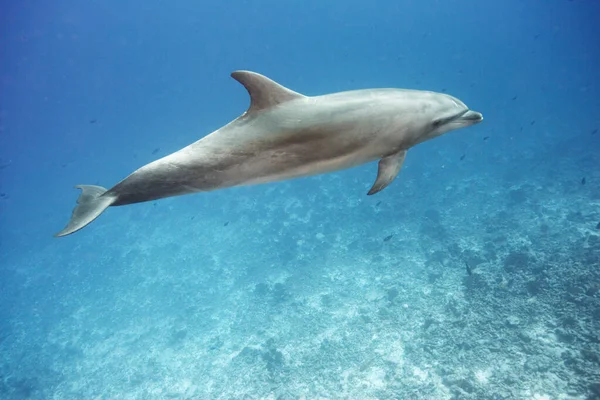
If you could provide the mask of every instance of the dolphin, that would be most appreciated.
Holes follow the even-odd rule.
[[[80,230],[94,220],[109,206],[120,206],[198,192],[204,192],[236,186],[266,183],[342,170],[380,159],[377,177],[367,195],[373,195],[388,186],[400,171],[409,148],[450,131],[476,124],[483,120],[482,114],[471,110],[460,100],[450,95],[428,91],[400,89],[370,89],[349,91],[317,96],[306,96],[291,90],[260,74],[249,71],[235,71],[230,75],[245,87],[250,97],[250,106],[241,116],[210,134],[184,148],[140,168],[110,189],[91,185],[74,186],[82,190],[67,226],[54,236],[65,236]]]

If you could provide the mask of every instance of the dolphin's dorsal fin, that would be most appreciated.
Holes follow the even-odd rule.
[[[251,103],[247,113],[256,112],[263,110],[294,99],[306,97],[301,94],[293,91],[262,75],[251,71],[235,71],[230,75],[243,85],[247,90],[251,99]]]

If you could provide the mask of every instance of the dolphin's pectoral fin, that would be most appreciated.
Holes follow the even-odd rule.
[[[293,91],[262,75],[249,71],[235,71],[230,75],[243,85],[247,90],[251,99],[251,103],[247,113],[255,112],[266,109],[291,100],[306,97],[303,95]]]
[[[377,179],[368,193],[369,196],[377,193],[385,188],[395,179],[401,168],[406,156],[406,149],[395,154],[383,158],[379,161],[378,168],[378,174]]]

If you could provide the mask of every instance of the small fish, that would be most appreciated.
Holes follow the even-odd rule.
[[[3,192],[1,193],[0,194],[0,198],[3,198],[7,197],[7,194]]]
[[[393,236],[394,235],[388,235],[390,236],[386,236],[383,240],[385,242],[387,242],[391,240]]]
[[[513,102],[514,101],[519,97],[515,95],[516,96],[512,97]]]
[[[152,155],[153,155],[157,154],[160,150],[160,148],[156,148],[152,151]]]
[[[466,155],[464,153],[460,158],[461,161],[465,159]]]
[[[466,270],[468,275],[471,276],[472,274],[472,269],[468,263],[468,262],[465,261]]]
[[[195,218],[195,216],[193,216],[189,219],[194,220]]]
[[[598,131],[597,127],[596,129],[594,129],[591,133],[591,135],[595,135]]]
[[[441,92],[444,93],[448,92],[447,91],[447,89],[446,88],[442,88]]]
[[[534,125],[536,121],[534,120],[532,120],[530,124],[532,127]]]
[[[8,167],[12,164],[12,160],[5,161],[0,159],[0,170],[4,169]]]
[[[483,141],[485,141],[489,139],[489,136],[485,136],[483,139]]]
[[[98,121],[95,119],[93,119],[89,121],[90,124],[94,124]]]
[[[596,225],[596,229],[600,230],[600,222]]]
[[[382,202],[380,201],[378,201],[376,205],[376,207],[380,206]]]
[[[229,221],[225,222],[223,226],[225,227],[229,225]]]
[[[581,185],[585,185],[586,183],[586,179],[584,176],[581,180]]]

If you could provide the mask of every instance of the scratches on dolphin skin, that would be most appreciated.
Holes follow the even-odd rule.
[[[169,161],[167,164],[169,166],[173,168],[173,169],[177,169],[180,170],[184,168],[180,165],[174,162]]]
[[[184,185],[183,188],[189,192],[192,193],[203,191],[198,187],[190,185]]]

